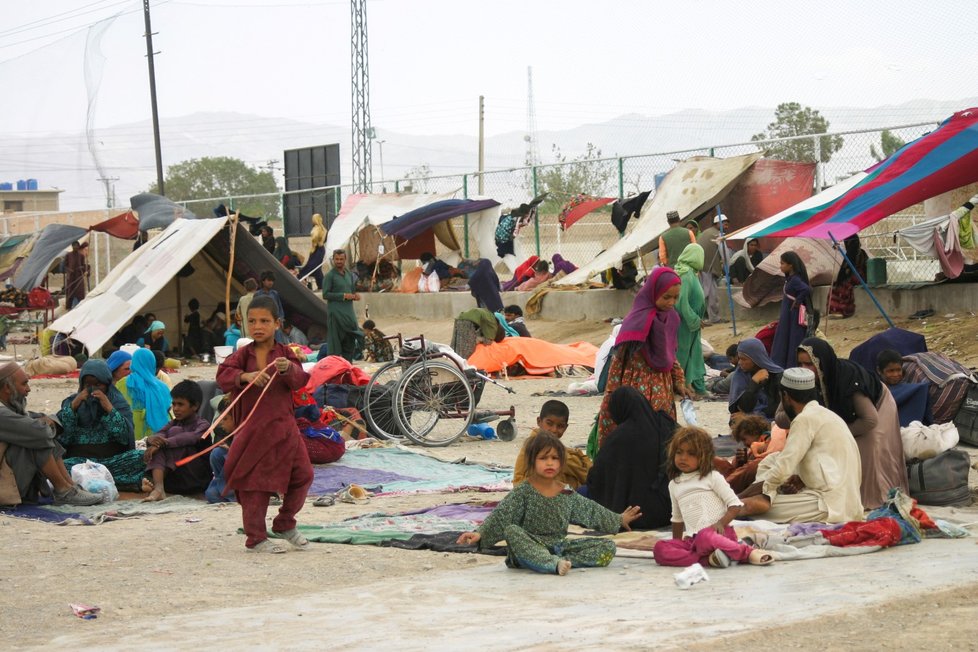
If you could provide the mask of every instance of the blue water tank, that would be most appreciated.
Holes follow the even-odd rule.
[[[0,184],[0,191],[9,191],[13,190],[13,184],[9,182],[3,182],[1,183]]]
[[[18,180],[16,183],[16,188],[18,191],[22,191],[27,190],[27,184],[26,180]]]
[[[36,179],[28,179],[27,182],[27,190],[31,190],[34,191],[38,190],[38,180]]]

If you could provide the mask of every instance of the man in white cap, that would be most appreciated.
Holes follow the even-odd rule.
[[[717,288],[717,279],[724,276],[723,267],[725,260],[729,260],[730,253],[725,244],[721,249],[719,242],[720,234],[719,224],[723,221],[724,233],[728,232],[728,221],[726,215],[721,214],[714,216],[712,225],[701,231],[696,241],[704,249],[704,267],[699,273],[699,278],[702,285],[707,306],[707,319],[714,324],[721,320],[719,310],[719,294]]]
[[[102,500],[101,495],[84,491],[73,482],[62,461],[63,450],[55,439],[57,423],[49,417],[26,411],[27,397],[30,391],[28,374],[15,362],[9,362],[0,366],[0,504],[15,505],[25,501],[35,502],[39,494],[48,495],[47,480],[54,486],[54,503],[59,504],[81,506],[99,504]]]
[[[839,523],[864,520],[863,509],[860,498],[861,468],[858,448],[845,423],[838,415],[817,403],[814,372],[803,368],[790,368],[785,370],[781,380],[781,397],[782,407],[791,421],[790,432],[783,450],[764,459],[758,469],[757,482],[745,494],[760,486],[761,494],[743,498],[742,516],[764,515],[765,519],[777,522],[814,522]]]

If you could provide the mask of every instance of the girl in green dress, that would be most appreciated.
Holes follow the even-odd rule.
[[[613,541],[597,538],[567,539],[567,531],[571,522],[608,533],[616,533],[621,529],[629,530],[629,524],[641,515],[639,507],[628,507],[621,515],[613,512],[569,489],[557,479],[566,460],[566,449],[559,439],[545,432],[540,432],[527,445],[525,474],[527,479],[506,496],[475,532],[462,533],[457,542],[463,545],[477,544],[485,549],[505,539],[507,546],[507,567],[525,568],[538,572],[565,575],[572,566],[585,567],[608,566],[615,554],[616,548]]]

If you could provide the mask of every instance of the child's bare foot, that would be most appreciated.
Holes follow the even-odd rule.
[[[557,564],[557,575],[563,576],[567,574],[571,568],[572,564],[570,560],[565,559],[561,559]]]
[[[149,495],[141,501],[144,502],[155,502],[164,500],[166,496],[165,492],[160,488],[153,488]]]
[[[148,493],[154,490],[154,485],[150,479],[144,477],[141,482],[141,493]]]

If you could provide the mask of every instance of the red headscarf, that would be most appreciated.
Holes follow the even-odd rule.
[[[659,267],[654,270],[641,289],[635,299],[631,310],[625,318],[615,343],[616,345],[628,342],[640,342],[644,344],[642,351],[646,361],[653,370],[663,372],[671,370],[675,362],[678,345],[677,334],[680,318],[674,309],[663,312],[656,309],[656,301],[671,287],[682,282],[672,269],[667,267]]]

